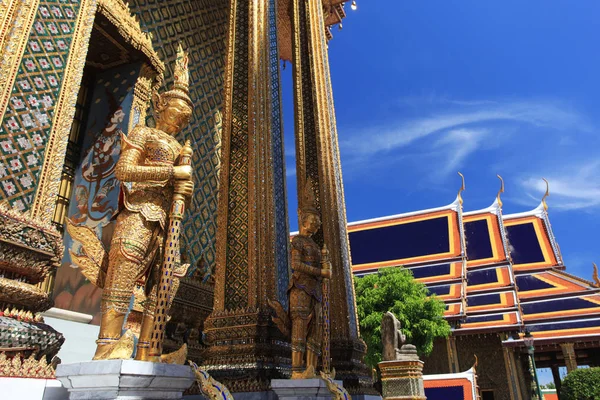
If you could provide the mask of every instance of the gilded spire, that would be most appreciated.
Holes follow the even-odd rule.
[[[175,62],[174,71],[174,81],[173,88],[180,90],[186,93],[189,93],[189,73],[188,66],[189,58],[187,52],[184,51],[180,42],[179,41],[177,51],[177,57]]]
[[[463,204],[462,193],[465,189],[465,180],[464,175],[460,172],[458,172],[458,174],[461,178],[462,182],[461,187],[460,187],[458,192],[457,197],[461,205]]]
[[[161,97],[170,98],[168,97],[178,98],[187,102],[192,108],[193,104],[189,96],[189,71],[188,67],[189,57],[187,52],[183,50],[181,43],[178,43],[177,54],[173,71],[174,82],[173,83],[172,89],[164,93]]]
[[[317,204],[314,190],[313,189],[313,182],[311,178],[307,178],[302,195],[300,205],[300,212],[306,212],[316,214],[320,214],[317,208]]]
[[[498,174],[497,175],[497,176],[501,183],[501,186],[497,194],[497,195],[496,199],[499,206],[501,208],[503,204],[501,198],[501,194],[504,193],[505,189],[503,178]]]
[[[595,263],[591,263],[593,264],[593,276],[594,286],[600,288],[600,279],[598,275],[598,268],[596,264]]]

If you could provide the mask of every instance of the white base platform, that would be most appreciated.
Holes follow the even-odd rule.
[[[103,360],[69,364],[60,364],[57,369],[56,376],[68,390],[70,400],[129,400],[182,399],[182,393],[191,386],[195,380],[193,372],[190,366],[146,362],[131,360]]]
[[[272,389],[276,394],[280,400],[326,400],[333,399],[333,394],[329,391],[325,382],[321,379],[316,378],[314,379],[276,379],[271,381],[271,385]],[[341,385],[342,381],[336,381],[337,384]]]
[[[0,380],[0,398],[5,399],[34,400],[64,400],[68,399],[68,391],[64,389],[59,381],[54,379],[11,378],[2,377]]]

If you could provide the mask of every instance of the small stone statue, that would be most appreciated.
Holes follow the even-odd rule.
[[[401,331],[401,324],[394,314],[388,311],[383,315],[381,326],[381,336],[383,348],[382,355],[383,361],[393,361],[399,359],[400,350],[402,346],[406,341],[406,337]]]
[[[401,324],[392,312],[386,312],[382,318],[381,331],[383,348],[382,355],[383,361],[378,364],[381,374],[383,399],[402,399],[423,400],[427,399],[425,395],[422,375],[423,363],[419,358],[416,347],[411,344],[405,344],[406,338],[401,331]]]

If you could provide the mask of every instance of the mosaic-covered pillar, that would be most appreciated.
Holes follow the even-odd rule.
[[[522,390],[520,386],[518,369],[517,362],[515,356],[514,349],[507,347],[503,347],[503,352],[506,372],[509,386],[510,396],[510,400],[522,400]]]
[[[284,377],[282,371],[291,369],[289,344],[272,322],[268,299],[276,299],[283,304],[287,305],[286,292],[289,280],[288,263],[288,230],[285,191],[283,147],[279,100],[279,74],[277,44],[275,0],[231,0],[224,90],[221,168],[217,222],[217,244],[214,310],[205,323],[204,334],[209,345],[204,358],[204,367],[218,380],[226,384],[232,392],[267,391],[270,386],[270,379]]]
[[[448,336],[446,339],[447,351],[448,355],[449,373],[456,373],[460,372],[458,365],[458,356],[456,346],[456,336]]]
[[[567,373],[577,369],[577,364],[576,355],[573,343],[561,343],[560,346],[561,347],[567,370]]]
[[[295,107],[296,163],[298,193],[302,193],[307,178],[314,182],[317,204],[322,220],[322,227],[313,237],[321,247],[325,242],[330,251],[333,273],[331,288],[331,343],[332,365],[337,373],[337,379],[344,379],[344,387],[355,393],[371,387],[371,380],[368,368],[361,362],[366,350],[366,345],[359,337],[359,333],[350,257],[345,206],[339,150],[328,57],[326,30],[321,0],[293,0],[292,5],[293,67]]]

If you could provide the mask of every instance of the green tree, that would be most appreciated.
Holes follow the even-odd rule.
[[[594,368],[580,368],[571,372],[563,379],[561,387],[561,399],[566,400],[596,400],[600,399],[600,367]]]
[[[554,383],[552,382],[549,383],[540,385],[541,388],[544,389],[556,389],[556,387]]]
[[[434,296],[430,296],[426,287],[414,279],[411,272],[404,268],[383,268],[377,273],[355,279],[355,287],[358,317],[360,325],[361,335],[368,346],[368,350],[365,362],[373,368],[381,361],[382,346],[381,341],[381,322],[383,314],[388,311],[394,313],[402,325],[402,331],[406,336],[407,342],[416,346],[420,356],[427,356],[432,352],[434,340],[439,337],[447,337],[450,333],[450,326],[443,317],[445,304]]]

